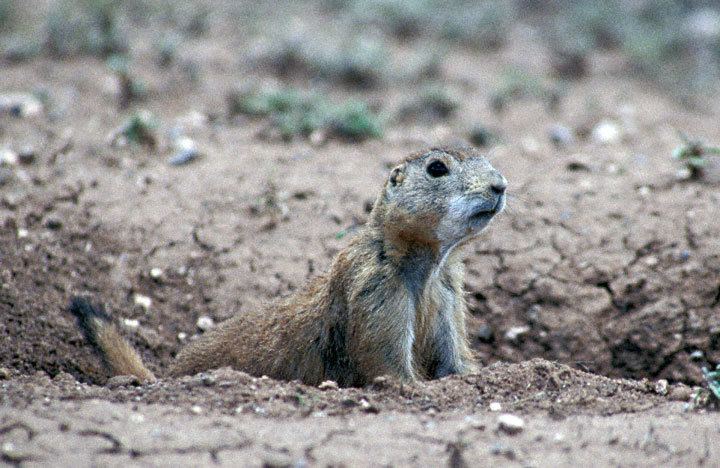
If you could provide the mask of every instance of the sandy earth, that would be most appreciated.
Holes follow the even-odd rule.
[[[686,409],[692,386],[702,383],[701,364],[720,363],[720,193],[713,181],[677,182],[678,164],[670,159],[680,129],[717,143],[720,139],[718,99],[694,110],[682,106],[663,90],[623,74],[623,59],[612,54],[593,54],[591,76],[568,85],[559,110],[552,112],[540,100],[526,99],[496,115],[487,103],[507,64],[546,74],[547,56],[528,29],[519,26],[508,45],[496,53],[446,52],[442,79],[463,97],[457,115],[443,122],[390,123],[382,140],[355,144],[332,140],[319,146],[303,140],[286,143],[257,137],[266,123],[225,115],[225,95],[237,84],[251,79],[276,80],[239,52],[252,43],[218,14],[210,33],[189,41],[181,54],[201,69],[200,82],[188,83],[179,67],[159,70],[140,30],[133,69],[149,84],[150,96],[141,105],[160,118],[160,147],[111,147],[108,136],[130,112],[117,110],[112,76],[100,60],[84,58],[60,61],[44,58],[3,68],[0,93],[47,89],[54,106],[28,119],[0,114],[0,147],[34,148],[35,161],[10,168],[0,189],[0,458],[14,465],[353,465],[398,465],[647,466],[720,466],[720,416]],[[509,208],[467,252],[467,296],[473,345],[485,367],[476,375],[404,386],[386,379],[364,389],[320,389],[252,377],[229,369],[147,385],[107,377],[64,310],[72,294],[90,294],[119,319],[139,321],[123,330],[158,375],[184,342],[200,332],[195,323],[202,314],[219,321],[291,293],[328,265],[363,219],[391,164],[412,151],[434,144],[467,142],[468,129],[479,122],[497,131],[502,141],[489,156],[510,182]],[[581,130],[608,119],[620,128],[620,139],[602,144],[589,136],[555,147],[547,136],[553,124]],[[183,167],[168,165],[170,129],[179,128],[198,143],[203,157]],[[384,85],[363,95],[390,111],[418,87]],[[499,430],[492,402],[524,419],[526,428],[514,436]],[[333,97],[354,93],[323,84]],[[134,303],[138,293],[151,299],[148,309]],[[394,59],[406,52],[399,44]]]

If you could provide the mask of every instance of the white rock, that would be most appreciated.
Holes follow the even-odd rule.
[[[177,336],[177,339],[182,342],[183,340],[184,342],[187,338],[187,333],[183,332],[179,332]]]
[[[523,419],[515,415],[506,413],[498,416],[498,428],[503,431],[509,434],[515,434],[521,432],[524,428],[525,424]]]
[[[29,234],[29,232],[28,230],[23,228],[19,228],[17,231],[17,237],[22,239],[23,238],[27,238]]]
[[[669,388],[669,384],[668,380],[664,379],[659,379],[655,384],[655,392],[660,395],[663,396],[668,394]]]
[[[205,315],[199,317],[196,323],[196,325],[199,329],[203,331],[207,331],[211,329],[215,326],[214,320],[210,317]]]
[[[164,272],[163,271],[161,268],[155,267],[150,270],[150,277],[154,279],[158,279],[162,277]]]
[[[337,382],[330,380],[329,380],[321,382],[317,387],[321,390],[337,390],[339,387],[337,383]]]
[[[149,310],[152,304],[152,300],[150,297],[137,293],[134,296],[134,302],[135,304],[140,306],[147,311],[148,310]]]
[[[592,137],[595,142],[602,145],[611,145],[619,142],[621,138],[621,131],[618,124],[609,120],[605,120],[598,123],[592,131]]]
[[[137,329],[139,326],[139,321],[135,319],[123,318],[122,322],[124,326],[130,329]]]
[[[190,410],[193,414],[200,414],[203,412],[202,407],[201,407],[198,405],[193,405]]]
[[[19,163],[19,158],[17,153],[8,148],[0,149],[0,166],[15,166]]]
[[[502,405],[498,402],[491,402],[489,406],[490,411],[494,412],[498,412],[502,410]]]
[[[530,331],[530,326],[517,326],[509,329],[505,334],[505,338],[511,341],[516,341],[520,337]]]

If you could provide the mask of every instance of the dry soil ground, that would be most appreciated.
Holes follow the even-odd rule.
[[[623,465],[720,466],[720,416],[685,409],[691,386],[703,382],[695,355],[712,363],[720,362],[720,195],[713,182],[677,182],[677,164],[669,158],[680,130],[720,142],[718,101],[710,99],[702,109],[688,110],[661,89],[625,75],[622,57],[594,53],[590,76],[569,85],[559,110],[551,113],[539,100],[527,99],[496,115],[488,105],[489,95],[508,63],[546,74],[548,59],[528,28],[518,27],[507,46],[492,54],[450,49],[443,62],[443,79],[462,94],[458,115],[441,123],[390,125],[383,139],[357,144],[265,141],[257,136],[264,123],[225,116],[225,94],[241,80],[274,80],[243,57],[246,39],[221,18],[204,37],[190,41],[182,53],[201,70],[199,82],[190,83],[179,69],[159,69],[139,31],[133,68],[151,87],[145,103],[161,120],[159,147],[110,147],[107,136],[129,113],[117,109],[113,76],[100,60],[86,58],[58,61],[42,58],[2,68],[1,93],[46,89],[56,106],[29,118],[0,115],[0,146],[34,149],[35,162],[10,168],[0,189],[0,368],[0,456],[4,463],[24,465],[320,465],[484,465],[500,463],[534,466]],[[126,335],[158,374],[187,339],[200,332],[195,323],[202,314],[219,321],[289,294],[326,267],[360,222],[393,162],[426,145],[464,142],[469,128],[479,122],[497,130],[502,140],[490,157],[511,183],[509,208],[467,252],[467,285],[473,344],[485,366],[478,374],[404,386],[389,380],[364,389],[320,389],[245,375],[228,369],[146,385],[108,379],[64,310],[72,294],[90,294],[128,325]],[[604,143],[588,136],[556,148],[547,137],[553,124],[590,129],[607,119],[621,134]],[[183,167],[166,164],[170,129],[179,128],[198,143],[203,157]],[[524,418],[526,429],[512,436],[499,430],[490,402]],[[365,95],[389,109],[402,99],[400,90],[386,85]],[[138,294],[152,299],[149,308],[134,304]],[[667,390],[657,379],[671,380]]]

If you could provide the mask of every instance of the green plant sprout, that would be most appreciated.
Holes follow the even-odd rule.
[[[158,122],[154,115],[146,111],[138,111],[131,116],[121,129],[121,135],[125,137],[129,143],[144,145],[154,148],[157,144],[157,139],[155,135],[155,130],[158,126]]]
[[[705,379],[709,389],[715,397],[717,401],[720,401],[720,363],[713,372],[704,367],[702,369],[703,375]]]
[[[710,146],[699,140],[691,139],[683,133],[680,133],[680,137],[683,141],[682,145],[676,148],[673,152],[673,158],[684,163],[685,167],[688,171],[689,175],[689,179],[698,180],[702,178],[704,169],[708,162],[705,156],[712,155],[720,155],[720,146]]]

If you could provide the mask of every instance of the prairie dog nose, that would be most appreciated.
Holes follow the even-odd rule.
[[[495,172],[492,177],[490,185],[491,190],[494,194],[498,195],[502,195],[505,191],[507,187],[507,180],[499,172]]]

